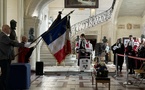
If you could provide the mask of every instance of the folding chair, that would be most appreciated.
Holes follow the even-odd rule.
[[[134,70],[135,71],[135,76],[137,77],[135,82],[134,82],[134,85],[136,85],[139,86],[142,82],[145,77],[145,62],[143,62],[143,64],[141,65],[140,69],[136,69]],[[138,85],[137,85],[137,81],[140,80]],[[139,76],[142,75],[142,77]],[[141,80],[140,79],[141,79]]]

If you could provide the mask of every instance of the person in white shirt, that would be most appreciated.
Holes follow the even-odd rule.
[[[89,40],[87,41],[88,43],[88,47],[86,48],[87,50],[87,52],[92,53],[93,49],[93,45],[91,44]]]
[[[81,34],[80,37],[79,41],[77,41],[76,46],[76,48],[75,48],[78,54],[78,67],[80,64],[80,59],[82,58],[86,58],[87,54],[86,56],[86,50],[89,46],[89,45],[86,39],[85,38],[85,34]]]

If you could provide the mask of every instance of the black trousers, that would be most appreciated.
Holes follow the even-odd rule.
[[[79,50],[78,62],[78,66],[80,66],[80,59],[87,57],[86,56],[86,52],[81,52],[83,51]]]
[[[0,90],[8,90],[8,82],[10,70],[10,65],[11,61],[9,60],[0,60],[1,76],[0,74]]]
[[[128,68],[130,69],[130,73],[133,73],[135,68],[135,60],[131,58],[128,58]]]
[[[105,62],[107,65],[108,61],[108,53],[106,53],[105,56]]]

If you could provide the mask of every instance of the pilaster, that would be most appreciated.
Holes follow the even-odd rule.
[[[24,19],[23,21],[24,15],[24,5],[23,7],[24,3],[24,0],[17,0],[18,4],[17,2],[18,8],[17,9],[18,13],[17,17],[18,15],[17,19],[17,23],[18,21],[17,26],[17,32],[18,40],[21,41],[21,36],[24,35],[24,25],[23,27],[24,23],[23,25]]]
[[[0,29],[4,23],[5,24],[6,24],[7,18],[7,0],[0,0]]]
[[[24,20],[24,35],[26,35],[29,39],[29,32],[30,28],[34,28],[34,32],[35,40],[39,35],[39,30],[38,32],[39,28],[40,20],[39,21],[38,17],[25,17]],[[40,48],[39,43],[36,48],[34,50],[32,54],[30,59],[31,69],[34,70],[35,70],[36,64],[36,62],[40,60]],[[37,43],[36,41],[35,43]]]

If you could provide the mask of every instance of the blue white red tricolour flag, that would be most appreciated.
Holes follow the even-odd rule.
[[[46,43],[47,44],[49,49],[56,59],[59,64],[64,60],[67,55],[71,53],[71,46],[69,37],[70,35],[69,36],[70,30],[70,25],[69,27],[70,23],[69,25],[70,20],[69,20],[68,16],[66,16],[62,19],[56,19],[56,23],[57,21],[56,25],[54,22],[53,25],[51,28],[52,29],[47,31],[49,32],[46,32],[41,35],[43,39]]]

